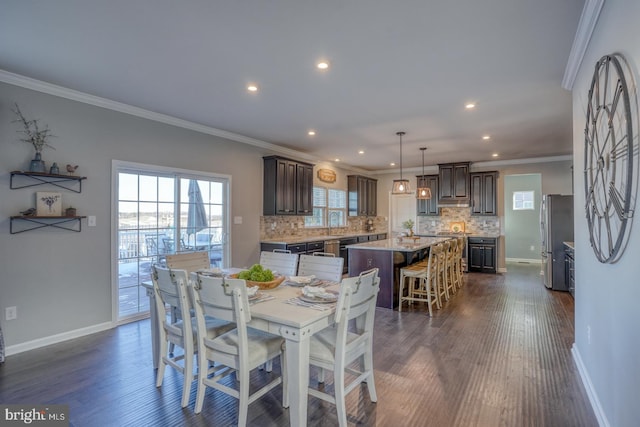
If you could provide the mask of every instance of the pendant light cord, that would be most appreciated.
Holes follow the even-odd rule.
[[[400,141],[400,179],[401,181],[403,177],[402,174],[402,136],[406,133],[402,131],[400,131],[395,134],[399,135]]]

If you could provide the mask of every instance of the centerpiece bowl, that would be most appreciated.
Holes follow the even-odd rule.
[[[258,286],[260,290],[268,290],[273,289],[280,285],[285,279],[285,276],[276,276],[273,281],[262,282],[247,280],[246,281],[247,288],[248,287]],[[228,277],[233,278],[238,278],[238,274],[232,274]]]

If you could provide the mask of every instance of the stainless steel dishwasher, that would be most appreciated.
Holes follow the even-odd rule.
[[[327,240],[329,241],[324,241],[324,252],[333,254],[337,257],[340,257],[340,241],[338,240]]]

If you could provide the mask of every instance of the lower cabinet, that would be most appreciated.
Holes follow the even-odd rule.
[[[565,284],[567,289],[568,289],[572,296],[575,296],[574,291],[575,293],[575,287],[574,264],[574,250],[569,247],[565,247]]]
[[[469,237],[468,240],[468,270],[471,271],[487,273],[497,273],[497,238]]]

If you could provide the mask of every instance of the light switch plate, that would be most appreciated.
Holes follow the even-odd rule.
[[[242,224],[243,222],[243,218],[240,216],[234,216],[234,224]]]
[[[93,227],[97,226],[96,225],[96,216],[88,216],[88,226]]]

